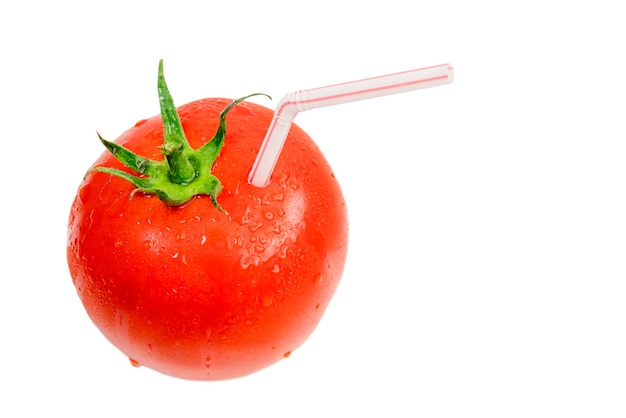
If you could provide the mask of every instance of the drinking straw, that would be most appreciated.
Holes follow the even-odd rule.
[[[451,83],[454,77],[453,67],[448,64],[434,66],[333,85],[312,89],[292,92],[283,96],[277,106],[272,120],[248,178],[249,183],[260,188],[267,186],[286,139],[291,125],[298,112],[323,107],[362,100],[443,85]]]

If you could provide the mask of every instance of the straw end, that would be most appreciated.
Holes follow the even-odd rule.
[[[452,83],[454,80],[454,75],[455,77],[453,65],[449,64],[445,64],[447,65],[446,70],[447,75],[448,79],[448,83]]]

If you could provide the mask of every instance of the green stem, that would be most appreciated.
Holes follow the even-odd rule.
[[[196,150],[191,147],[187,140],[178,114],[163,74],[163,60],[159,61],[158,88],[163,127],[164,143],[161,149],[165,160],[152,160],[136,154],[124,147],[114,142],[107,141],[98,134],[101,141],[110,152],[123,164],[139,175],[134,175],[122,170],[108,167],[95,167],[88,173],[101,172],[125,179],[136,187],[131,196],[138,192],[153,194],[157,196],[168,206],[181,206],[197,195],[208,195],[217,209],[225,212],[217,202],[217,198],[223,187],[219,179],[212,174],[212,168],[223,147],[226,133],[226,115],[235,105],[248,98],[263,93],[255,93],[233,101],[220,114],[219,127],[211,140]]]
[[[188,158],[193,151],[187,142],[180,119],[175,106],[164,77],[163,68],[163,60],[160,59],[158,73],[158,90],[161,113],[163,122],[164,144],[161,150],[169,163],[171,180],[175,183],[182,184],[186,184],[192,181],[197,175],[196,169]]]

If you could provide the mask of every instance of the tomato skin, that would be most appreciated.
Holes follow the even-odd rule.
[[[246,180],[273,114],[271,110],[253,103],[242,102],[228,113],[225,145],[212,171],[225,186],[217,200],[228,215],[215,208],[208,196],[198,196],[180,208],[168,207],[155,196],[133,193],[134,186],[121,178],[98,172],[88,175],[81,184],[71,209],[68,231],[68,265],[77,291],[90,318],[106,337],[136,364],[141,364],[168,375],[191,380],[219,380],[240,377],[262,369],[285,357],[304,342],[314,330],[336,289],[343,271],[347,248],[348,223],[345,200],[330,167],[318,148],[305,132],[293,124],[269,186],[261,189],[248,184]],[[213,137],[218,125],[220,111],[232,101],[225,99],[204,99],[181,106],[178,110],[187,139],[193,148],[197,148]],[[155,116],[126,131],[116,142],[140,155],[153,159],[162,159],[163,130],[160,116]],[[124,168],[110,153],[104,152],[93,166]]]

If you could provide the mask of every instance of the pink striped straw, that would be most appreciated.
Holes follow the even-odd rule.
[[[328,86],[319,88],[288,93],[281,99],[277,106],[272,120],[248,178],[249,183],[257,187],[263,187],[267,186],[286,139],[291,125],[298,112],[323,107],[362,100],[452,83],[454,76],[453,68],[449,63],[435,66],[366,79]]]

